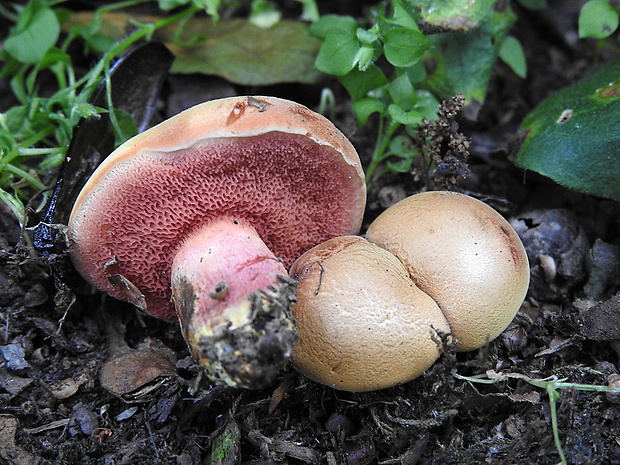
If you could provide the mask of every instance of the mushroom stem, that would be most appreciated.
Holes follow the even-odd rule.
[[[192,354],[206,370],[209,376],[235,387],[256,388],[269,383],[288,362],[296,337],[289,306],[294,298],[294,290],[283,263],[275,257],[248,221],[232,218],[221,218],[210,222],[191,234],[181,245],[173,260],[171,280],[172,297],[184,336]]]

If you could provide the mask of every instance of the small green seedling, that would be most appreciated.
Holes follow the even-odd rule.
[[[484,384],[493,384],[510,379],[519,379],[525,381],[531,385],[545,390],[548,395],[554,442],[561,461],[556,465],[566,465],[567,462],[559,435],[558,423],[556,403],[560,396],[559,389],[571,389],[601,393],[603,392],[620,393],[620,388],[616,387],[573,383],[566,382],[567,378],[558,379],[554,376],[542,379],[532,378],[526,375],[518,373],[499,373],[489,369],[484,375],[464,376],[458,374],[454,374],[455,378],[475,383]]]

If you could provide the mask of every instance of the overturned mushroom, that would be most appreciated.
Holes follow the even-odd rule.
[[[413,379],[427,369],[439,356],[445,342],[453,339],[457,351],[478,349],[498,336],[510,323],[525,298],[529,281],[529,266],[525,251],[517,235],[505,219],[485,204],[468,196],[447,192],[430,192],[409,197],[388,208],[370,226],[366,235],[368,241],[351,236],[332,239],[307,251],[292,265],[291,275],[299,280],[294,314],[297,321],[299,340],[292,357],[294,365],[310,378],[339,389],[357,391],[380,389]]]
[[[73,264],[90,283],[118,299],[129,301],[151,315],[170,321],[178,318],[190,351],[212,377],[233,386],[258,387],[269,382],[287,362],[295,336],[288,309],[293,294],[286,270],[301,253],[328,238],[358,232],[365,207],[365,185],[359,159],[350,142],[325,118],[296,103],[271,97],[238,97],[207,102],[190,109],[127,141],[105,160],[89,180],[75,203],[68,226]]]

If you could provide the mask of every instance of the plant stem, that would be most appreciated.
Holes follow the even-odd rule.
[[[557,415],[556,400],[559,396],[559,394],[556,389],[558,388],[556,382],[548,382],[545,389],[548,394],[553,434],[556,449],[560,457],[560,461],[557,465],[567,465],[566,457],[563,451],[562,443],[559,436],[559,432]]]
[[[395,132],[402,124],[395,122],[390,119],[388,121],[387,127],[384,132],[385,120],[385,116],[381,115],[379,121],[377,143],[372,155],[371,161],[366,170],[366,174],[365,179],[367,187],[369,186],[376,169],[386,156],[386,152]]]

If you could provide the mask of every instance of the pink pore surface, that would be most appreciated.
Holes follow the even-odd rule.
[[[360,178],[354,167],[344,162],[341,154],[328,146],[321,146],[305,136],[271,132],[260,136],[208,139],[189,148],[170,153],[155,152],[139,153],[110,169],[103,179],[84,200],[70,223],[70,238],[74,243],[71,254],[76,267],[93,285],[120,299],[125,298],[110,283],[106,276],[105,264],[115,263],[107,272],[121,275],[138,288],[145,298],[148,314],[171,321],[176,319],[170,291],[171,264],[179,245],[190,232],[210,220],[222,216],[245,219],[252,225],[275,256],[283,260],[287,270],[295,259],[311,247],[331,237],[357,232],[360,204],[359,192]]]

